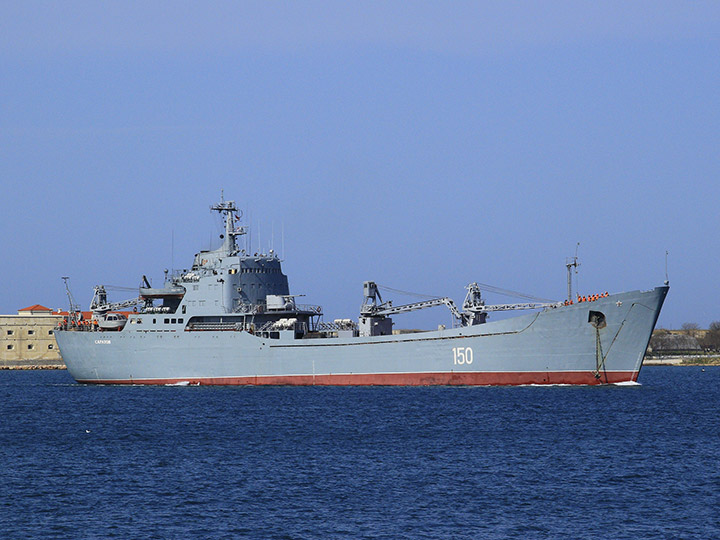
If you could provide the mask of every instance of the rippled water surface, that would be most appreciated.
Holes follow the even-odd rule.
[[[285,539],[320,538],[564,538],[631,539],[720,538],[720,367],[645,367],[638,386],[607,387],[385,388],[311,388],[121,387],[76,385],[65,371],[0,371],[0,538],[252,538]]]

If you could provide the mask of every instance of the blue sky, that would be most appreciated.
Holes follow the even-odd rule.
[[[144,273],[160,284],[164,267],[187,268],[195,251],[214,246],[221,228],[208,209],[223,190],[243,208],[256,247],[282,249],[292,291],[324,306],[327,319],[357,316],[365,279],[406,291],[464,299],[464,285],[473,281],[561,300],[566,292],[565,261],[580,241],[578,285],[581,293],[645,289],[663,284],[667,250],[671,291],[658,324],[668,327],[719,320],[720,84],[720,4],[712,2],[365,2],[361,3],[299,2],[4,2],[0,8],[0,200],[6,275],[0,311],[7,314],[34,303],[66,308],[61,275],[70,276],[75,298],[86,307],[96,284],[136,287]],[[397,326],[431,327],[449,317],[440,308],[397,320]],[[513,300],[488,294],[490,303]],[[414,300],[396,295],[395,304]]]

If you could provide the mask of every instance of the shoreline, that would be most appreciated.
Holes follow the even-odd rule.
[[[709,355],[707,356],[672,356],[656,357],[650,358],[646,357],[643,362],[643,365],[661,365],[684,366],[715,366],[720,365],[720,356],[714,355]]]
[[[8,365],[0,366],[0,370],[65,370],[68,368],[64,365],[51,364],[53,365],[13,365],[15,366]]]

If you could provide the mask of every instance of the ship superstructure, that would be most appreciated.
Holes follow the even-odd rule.
[[[239,223],[239,212],[234,202],[222,200],[210,209],[223,215],[225,228],[220,248],[196,253],[191,268],[166,274],[163,287],[154,288],[144,276],[136,298],[116,303],[108,302],[106,288],[97,286],[91,303],[92,321],[78,320],[72,313],[55,333],[66,367],[77,381],[89,383],[174,384],[473,384],[596,384],[636,380],[649,339],[668,289],[666,285],[650,290],[585,298],[585,302],[535,302],[486,306],[477,283],[470,284],[460,310],[451,298],[438,298],[397,306],[382,300],[378,286],[372,281],[364,282],[364,299],[358,319],[322,320],[322,307],[297,302],[298,296],[290,293],[287,276],[282,273],[281,261],[274,251],[250,253],[239,247],[238,238],[248,232]],[[393,315],[440,305],[448,307],[455,321],[454,327],[410,334],[393,335]],[[516,317],[488,322],[488,313],[515,309],[535,310]],[[127,318],[116,312],[135,306]]]

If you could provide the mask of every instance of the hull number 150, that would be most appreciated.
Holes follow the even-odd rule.
[[[473,360],[473,351],[471,347],[457,347],[452,349],[453,353],[453,357],[454,365],[472,364]]]

